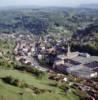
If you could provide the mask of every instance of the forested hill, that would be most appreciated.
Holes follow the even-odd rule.
[[[54,33],[67,34],[71,34],[76,33],[79,28],[84,28],[88,26],[88,25],[92,23],[96,20],[97,20],[98,16],[98,10],[89,9],[73,8],[59,8],[55,7],[51,8],[33,8],[29,7],[31,8],[22,8],[16,9],[14,8],[13,10],[9,9],[4,10],[0,10],[0,33],[18,33],[16,32],[25,33],[32,33],[37,35],[38,34],[46,34],[51,33],[56,34]]]
[[[83,4],[79,6],[81,7],[79,8],[85,8],[94,9],[98,9],[98,4]]]
[[[78,29],[76,33],[73,35],[77,36],[77,37],[82,39],[88,36],[91,37],[95,36],[94,37],[97,35],[98,35],[98,21],[97,19],[94,23],[90,24],[86,27],[82,29]]]

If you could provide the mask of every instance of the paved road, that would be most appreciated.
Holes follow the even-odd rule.
[[[42,66],[38,65],[40,64],[36,61],[37,60],[32,57],[32,66],[36,66],[34,67],[37,68],[42,71],[47,71],[49,69],[47,68],[43,68]]]

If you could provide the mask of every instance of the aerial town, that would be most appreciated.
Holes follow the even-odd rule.
[[[98,4],[97,0],[91,0],[87,1],[83,0],[28,0],[1,0],[0,3],[0,100],[98,100]],[[69,5],[65,4],[69,2]],[[96,4],[92,4],[93,1]],[[37,2],[38,6],[35,3]]]
[[[38,67],[40,62],[45,59],[49,66],[50,63],[50,67],[52,65],[51,69],[56,70],[63,73],[68,73],[78,77],[88,78],[92,78],[97,77],[98,65],[98,57],[96,56],[91,56],[91,55],[87,53],[77,52],[79,51],[73,52],[71,52],[69,44],[66,43],[68,42],[64,40],[55,41],[58,43],[54,44],[53,45],[53,41],[51,37],[52,36],[46,36],[44,40],[41,39],[41,37],[38,41],[34,41],[33,43],[30,41],[26,42],[25,40],[19,41],[16,42],[16,46],[14,50],[14,52],[16,60],[20,61],[21,63],[28,64],[33,66]],[[65,44],[63,43],[67,44],[67,47],[66,48],[61,44]]]

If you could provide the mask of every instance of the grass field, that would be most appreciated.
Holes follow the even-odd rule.
[[[33,93],[33,91],[29,88],[21,88],[13,86],[3,82],[4,81],[0,80],[0,100],[79,100],[79,97],[75,95],[71,89],[70,88],[66,94],[65,95],[64,90],[63,92],[60,88],[51,86],[48,84],[53,82],[55,81],[48,80],[47,77],[42,79],[39,79],[30,74],[26,73],[27,72],[22,72],[15,70],[5,70],[1,69],[0,72],[0,78],[8,76],[13,76],[13,77],[18,79],[21,80],[25,81],[27,84],[32,85],[35,87],[39,88],[40,89],[47,89],[52,91],[51,93],[47,92],[39,94],[37,94],[37,95]]]

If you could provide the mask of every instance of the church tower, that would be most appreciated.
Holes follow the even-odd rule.
[[[70,46],[68,42],[67,54],[67,57],[70,58],[71,52]]]

